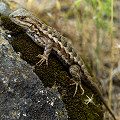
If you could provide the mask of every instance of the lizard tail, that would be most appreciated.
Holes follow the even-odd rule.
[[[109,108],[107,104],[103,98],[102,96],[101,100],[102,98],[102,101],[106,108],[109,112],[113,118],[115,120],[117,120],[114,115],[110,108]]]
[[[113,118],[115,120],[117,120],[114,115],[110,108],[109,108],[102,95],[100,91],[100,89],[95,85],[93,85],[97,87],[94,88],[97,89],[97,93],[101,100],[104,105],[109,112]]]

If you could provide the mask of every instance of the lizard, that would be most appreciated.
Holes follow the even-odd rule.
[[[63,36],[53,28],[47,25],[42,21],[31,13],[25,9],[21,8],[13,12],[9,15],[9,17],[11,21],[25,29],[27,34],[29,35],[34,42],[40,46],[42,46],[44,49],[43,55],[39,54],[37,57],[42,59],[35,65],[39,65],[40,66],[44,63],[42,62],[46,62],[47,67],[48,66],[48,62],[49,54],[50,56],[52,49],[56,54],[57,56],[62,62],[63,63],[69,66],[69,72],[71,75],[74,82],[73,84],[77,85],[76,86],[75,92],[73,96],[75,96],[76,93],[79,85],[82,90],[82,96],[84,93],[84,89],[82,88],[81,81],[82,80],[98,95],[100,99],[113,118],[115,120],[117,120],[116,119],[113,113],[109,107],[108,106],[103,97],[99,88],[93,80],[86,67],[84,62],[78,53],[73,49],[72,44],[70,44],[68,38],[67,38]],[[85,76],[85,78],[83,80],[81,76]]]

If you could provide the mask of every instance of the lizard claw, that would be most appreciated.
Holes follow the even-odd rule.
[[[82,91],[82,95],[81,93],[82,96],[84,94],[84,90],[81,84],[80,83],[75,81],[73,79],[71,80],[75,82],[74,83],[69,85],[76,85],[75,94],[74,92],[73,98],[76,94],[78,89],[78,85],[79,85]]]
[[[46,62],[47,67],[48,65],[48,58],[45,56],[40,54],[36,57],[41,58],[41,59],[36,65],[42,66],[41,65],[44,63],[42,62]]]
[[[80,87],[82,91],[82,94],[80,95],[84,95],[84,90],[81,84],[79,84]]]

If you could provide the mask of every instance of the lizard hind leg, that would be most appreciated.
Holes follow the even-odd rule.
[[[71,75],[73,78],[71,80],[75,83],[69,85],[76,85],[75,94],[74,92],[73,98],[76,94],[78,89],[78,85],[79,85],[82,91],[82,92],[81,96],[82,95],[84,94],[84,90],[81,84],[81,80],[80,71],[80,67],[77,65],[71,65],[69,69],[69,71]]]

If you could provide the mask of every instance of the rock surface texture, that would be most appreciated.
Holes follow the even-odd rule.
[[[24,61],[19,58],[19,55],[16,54],[13,49],[7,41],[7,40],[2,37],[4,36],[0,36],[0,119],[3,120],[18,120],[16,119],[25,120],[54,120],[58,119],[61,120],[65,120],[68,118],[67,117],[62,100],[58,97],[59,95],[55,88],[50,90],[45,88],[40,80],[33,71],[31,67]],[[63,113],[62,114],[62,115],[59,114]]]

